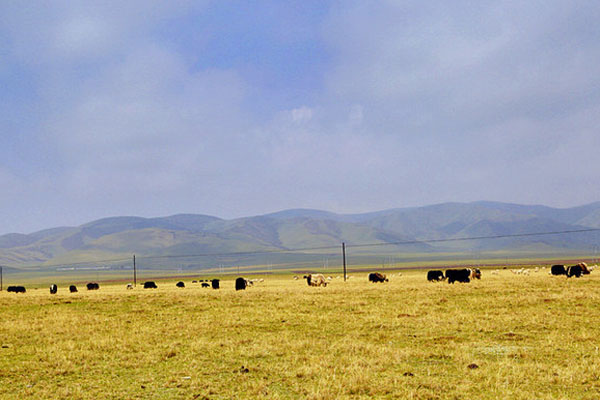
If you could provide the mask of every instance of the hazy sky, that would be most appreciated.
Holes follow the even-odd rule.
[[[162,216],[180,213],[201,213],[227,218],[259,214],[289,208],[315,208],[338,212],[359,212],[453,201],[489,200],[568,207],[600,200],[599,172],[600,128],[600,4],[595,1],[309,1],[70,1],[0,2],[0,197],[1,217],[0,233],[33,231],[61,225],[77,225],[99,218],[118,215]]]

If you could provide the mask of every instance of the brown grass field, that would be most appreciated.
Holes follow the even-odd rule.
[[[31,289],[25,294],[0,292],[0,399],[373,399],[600,399],[600,272],[579,278],[549,277],[547,269],[524,277],[503,269],[497,275],[485,270],[482,279],[468,284],[427,283],[424,271],[405,272],[384,284],[369,284],[365,273],[355,275],[346,282],[334,278],[328,287],[311,287],[289,275],[271,276],[245,291],[235,292],[233,278],[221,282],[221,290],[204,289],[187,279],[185,289],[176,289],[174,280],[161,280],[157,290],[125,290],[125,284],[102,285],[98,292],[68,293],[67,286],[61,285],[57,295],[50,295],[47,288]]]

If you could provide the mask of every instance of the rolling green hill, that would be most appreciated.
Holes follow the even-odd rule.
[[[205,215],[183,214],[159,218],[119,217],[106,218],[75,227],[54,228],[26,235],[13,233],[0,236],[0,264],[19,268],[53,266],[87,262],[113,264],[134,254],[147,258],[154,257],[156,266],[177,260],[178,265],[199,267],[227,263],[292,262],[300,257],[318,259],[326,257],[327,253],[337,254],[343,241],[352,249],[355,256],[381,254],[492,251],[576,250],[595,251],[600,241],[600,232],[541,235],[529,234],[569,231],[600,227],[600,202],[578,207],[563,209],[492,202],[448,203],[429,206],[387,210],[361,214],[337,214],[325,211],[302,209],[286,210],[266,215],[227,220]],[[492,236],[497,238],[468,240],[462,239]]]

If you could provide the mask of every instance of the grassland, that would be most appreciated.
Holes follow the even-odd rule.
[[[334,278],[327,288],[314,288],[289,276],[265,276],[265,281],[242,292],[235,292],[233,279],[222,281],[222,290],[203,289],[186,279],[186,289],[176,289],[174,280],[160,280],[158,290],[126,290],[123,284],[102,285],[100,291],[71,294],[61,285],[58,295],[50,295],[47,289],[30,290],[23,296],[0,291],[0,399],[43,398],[96,399],[221,399],[240,398],[306,399],[373,398],[438,399],[600,399],[600,327],[600,275],[598,271],[580,279],[549,276],[546,272],[533,272],[528,276],[515,275],[503,269],[497,275],[484,271],[482,280],[466,284],[427,283],[424,271],[403,272],[385,284],[368,284],[365,274],[355,274],[346,282]]]

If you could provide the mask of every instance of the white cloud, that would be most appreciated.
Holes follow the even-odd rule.
[[[313,207],[349,212],[442,202],[485,199],[567,206],[597,200],[599,192],[591,183],[599,170],[593,161],[598,144],[599,86],[598,6],[576,6],[558,2],[498,3],[497,2],[353,2],[334,5],[322,24],[322,41],[314,49],[326,48],[319,71],[281,62],[282,42],[272,48],[253,37],[244,37],[245,43],[254,43],[273,71],[293,70],[295,74],[318,73],[306,82],[323,82],[303,89],[308,95],[282,103],[272,100],[274,90],[285,91],[287,87],[272,87],[205,55],[200,46],[192,49],[170,42],[165,32],[184,37],[191,24],[207,23],[206,35],[196,41],[211,40],[211,25],[199,17],[210,2],[69,2],[39,3],[29,7],[0,4],[0,14],[8,16],[0,25],[0,33],[10,39],[1,45],[11,65],[2,67],[0,80],[13,70],[25,71],[33,116],[24,132],[44,149],[28,156],[37,166],[21,176],[8,166],[0,176],[0,187],[16,189],[44,226],[78,222],[114,214],[157,215],[180,212],[201,212],[230,217],[294,207]],[[242,60],[258,56],[253,52],[239,53],[234,40],[231,48],[219,49]],[[25,216],[28,212],[11,205],[14,214]],[[303,28],[290,27],[300,37]]]
[[[128,57],[120,64],[108,68],[99,76],[84,82],[65,108],[49,122],[50,137],[66,163],[65,184],[75,191],[89,182],[95,183],[85,190],[90,193],[112,191],[130,192],[131,188],[139,191],[171,193],[176,190],[190,191],[186,187],[196,174],[217,173],[216,169],[228,158],[228,151],[237,149],[236,139],[243,128],[244,113],[240,105],[245,95],[244,85],[234,72],[213,70],[192,72],[178,55],[155,47],[139,50]]]
[[[311,120],[313,115],[313,111],[310,107],[303,106],[302,107],[294,109],[291,112],[293,122],[300,123]]]
[[[411,125],[418,128],[423,120],[432,128],[449,123],[464,129],[474,124],[485,124],[503,118],[508,114],[536,117],[563,109],[589,95],[589,88],[598,86],[598,46],[588,40],[570,40],[571,32],[580,29],[569,24],[589,23],[586,9],[576,12],[577,7],[565,7],[556,2],[517,4],[500,3],[492,5],[481,3],[474,10],[464,4],[450,7],[439,4],[431,10],[424,6],[415,7],[404,3],[392,3],[388,7],[368,6],[360,2],[354,7],[347,7],[332,17],[326,31],[335,55],[336,65],[329,76],[330,90],[339,99],[377,105],[393,124],[399,123],[392,113],[403,120],[422,121]],[[571,15],[572,21],[566,19],[564,15]],[[590,27],[592,35],[598,28]],[[597,6],[592,13],[598,15]],[[426,8],[431,12],[423,13]]]
[[[73,57],[89,56],[90,53],[95,53],[101,50],[106,51],[112,41],[117,39],[110,30],[110,27],[106,25],[104,21],[87,17],[81,17],[67,21],[56,29],[56,36],[53,42],[57,52],[68,54]]]
[[[31,1],[25,6],[19,3],[7,2],[0,4],[0,13],[5,16],[0,27],[11,43],[10,54],[18,61],[28,66],[70,68],[81,63],[98,62],[126,54],[128,50],[152,39],[150,34],[163,23],[191,12],[201,10],[206,7],[207,1],[175,0],[167,2],[156,0],[133,0],[124,2],[112,0],[99,2],[58,0],[53,2]]]

